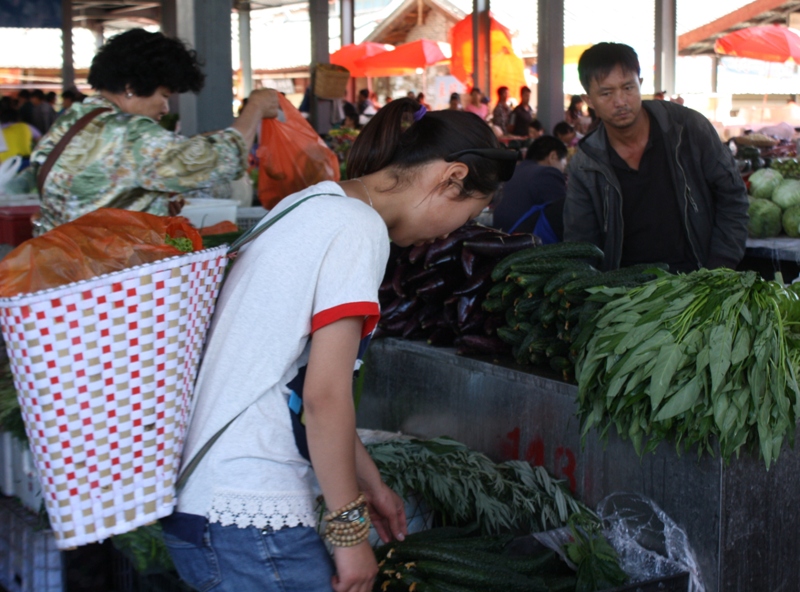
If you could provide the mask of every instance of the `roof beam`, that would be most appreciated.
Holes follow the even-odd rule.
[[[762,13],[773,10],[786,3],[786,0],[756,0],[734,11],[698,28],[679,36],[678,41],[678,50],[679,52],[693,44],[704,40],[733,27],[740,23],[750,20]]]

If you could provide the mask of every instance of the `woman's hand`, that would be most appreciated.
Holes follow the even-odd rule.
[[[336,566],[336,574],[331,581],[334,592],[370,592],[375,578],[378,572],[378,568],[374,553],[368,541],[366,541],[352,547],[334,547],[334,559]]]
[[[387,543],[395,539],[402,541],[407,533],[407,526],[403,499],[381,481],[378,487],[364,492],[366,498],[372,524],[383,542]]]
[[[253,91],[249,97],[245,110],[251,105],[255,108],[260,109],[260,118],[264,119],[277,117],[279,104],[277,91],[270,89],[262,89]]]

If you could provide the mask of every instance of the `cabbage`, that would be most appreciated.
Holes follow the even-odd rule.
[[[772,201],[785,210],[794,205],[800,205],[800,180],[787,179],[782,181],[773,192]]]
[[[781,209],[777,205],[766,199],[761,199],[749,198],[750,204],[748,212],[749,216],[748,228],[749,236],[756,238],[765,238],[777,236],[781,231]]]
[[[761,199],[770,199],[775,189],[783,180],[783,176],[777,171],[773,169],[768,169],[764,168],[756,171],[749,177],[750,189],[750,193],[753,197]]]
[[[792,238],[796,238],[800,237],[800,205],[795,205],[790,207],[783,213],[782,220],[783,228],[786,234]]]

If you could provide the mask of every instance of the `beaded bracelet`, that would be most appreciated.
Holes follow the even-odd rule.
[[[327,523],[325,537],[333,546],[348,547],[356,545],[368,539],[371,522],[364,495],[360,494],[358,498],[337,511],[326,514],[324,518]]]

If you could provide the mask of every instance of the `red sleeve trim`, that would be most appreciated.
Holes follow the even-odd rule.
[[[380,318],[380,309],[378,303],[372,302],[354,302],[336,306],[322,311],[313,316],[311,330],[312,334],[323,327],[344,318],[353,317],[365,317],[364,324],[362,330],[362,338],[372,333]]]

